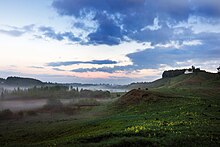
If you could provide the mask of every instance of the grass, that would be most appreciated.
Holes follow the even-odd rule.
[[[172,95],[172,97],[165,98],[159,101],[153,102],[146,102],[146,101],[125,107],[117,104],[117,100],[111,103],[103,104],[91,108],[87,110],[80,110],[76,116],[65,116],[58,118],[53,117],[50,119],[45,116],[45,120],[40,118],[41,114],[37,116],[32,116],[19,120],[9,120],[0,122],[0,146],[220,146],[220,109],[219,92],[215,89],[203,89],[207,91],[202,92],[198,89],[170,89],[164,88],[151,90],[151,92],[154,92],[166,95]]]
[[[213,88],[220,87],[220,74],[211,73],[205,72],[195,72],[197,73],[179,75],[179,76],[168,78],[162,78],[157,80],[150,83],[144,83],[142,84],[138,83],[132,84],[127,88],[131,89],[138,88],[144,88],[142,89],[149,88],[169,88],[173,89],[178,88],[178,89],[185,88],[189,89],[192,88],[204,88],[202,89],[209,88]]]

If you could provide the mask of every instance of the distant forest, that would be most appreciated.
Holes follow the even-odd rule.
[[[99,90],[95,91],[89,90],[84,89],[78,90],[78,88],[74,89],[70,89],[68,88],[70,87],[57,85],[58,86],[47,86],[37,87],[35,86],[34,88],[24,89],[23,90],[19,88],[16,89],[11,92],[5,91],[1,92],[1,99],[8,98],[65,98],[63,99],[68,98],[107,98],[111,96],[109,91],[105,91]]]

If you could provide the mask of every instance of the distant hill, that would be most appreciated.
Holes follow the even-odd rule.
[[[41,81],[36,79],[30,78],[14,77],[9,77],[6,79],[0,79],[1,84],[11,86],[35,86],[42,85],[45,84]]]
[[[196,88],[203,87],[220,87],[220,75],[215,73],[201,72],[194,72],[196,73],[186,74],[182,74],[178,76],[172,77],[168,77],[159,79],[155,81],[147,83],[134,83],[127,86],[128,89],[141,88],[164,88],[162,87],[171,88],[189,88],[198,87]]]
[[[6,79],[0,78],[0,84],[4,82],[5,80]]]

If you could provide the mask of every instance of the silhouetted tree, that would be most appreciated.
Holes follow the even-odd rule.
[[[5,98],[4,97],[4,92],[2,90],[1,95],[1,99]]]
[[[192,66],[192,71],[195,72],[195,66]]]
[[[218,70],[218,74],[220,74],[220,66],[216,69]]]

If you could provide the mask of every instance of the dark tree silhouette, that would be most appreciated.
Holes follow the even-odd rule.
[[[174,70],[164,71],[162,75],[163,78],[166,78],[178,76],[184,74],[185,70],[186,69],[183,69],[179,70]]]
[[[192,66],[192,71],[195,72],[195,66]]]
[[[218,74],[220,74],[220,66],[216,69],[218,70]]]
[[[4,97],[4,92],[2,90],[1,95],[1,99],[5,98]]]

